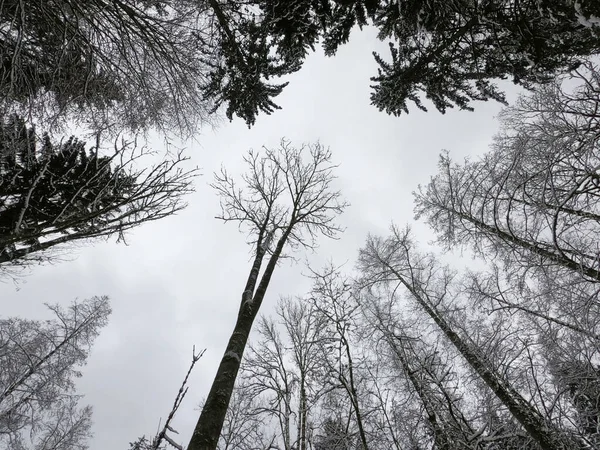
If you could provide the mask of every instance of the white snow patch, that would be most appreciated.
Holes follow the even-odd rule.
[[[252,291],[250,290],[246,290],[243,295],[246,299],[244,300],[244,304],[247,304],[252,305],[253,303],[254,297],[253,299]]]
[[[581,9],[581,4],[575,2],[574,7],[576,11],[576,15],[578,20],[578,23],[588,28],[591,28],[595,26],[600,26],[600,18],[595,16],[591,15],[587,18],[582,14]]]
[[[225,353],[224,357],[230,357],[236,359],[239,363],[241,360],[241,359],[237,353],[230,351],[229,351]]]

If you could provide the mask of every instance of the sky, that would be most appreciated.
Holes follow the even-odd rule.
[[[192,348],[207,349],[189,380],[189,392],[174,421],[175,441],[186,445],[199,415],[198,403],[206,396],[236,319],[243,287],[250,267],[250,249],[235,224],[224,224],[213,217],[219,213],[219,199],[209,186],[213,172],[224,165],[231,174],[243,174],[243,155],[251,148],[276,147],[283,136],[295,144],[319,141],[332,149],[337,178],[335,184],[350,205],[338,222],[346,229],[337,241],[321,239],[315,253],[302,255],[317,269],[329,261],[351,267],[368,233],[385,234],[392,222],[401,225],[414,222],[415,235],[425,243],[433,237],[424,225],[413,221],[412,191],[435,175],[439,152],[445,148],[456,161],[483,154],[499,128],[496,117],[502,106],[495,103],[477,103],[475,112],[449,110],[444,116],[431,107],[427,114],[413,108],[410,114],[392,118],[370,105],[370,77],[376,75],[377,66],[371,54],[376,49],[386,56],[387,45],[377,41],[373,29],[354,33],[350,42],[332,58],[325,58],[320,51],[310,56],[301,71],[288,78],[290,83],[278,99],[282,109],[269,116],[261,115],[251,130],[240,120],[201,130],[195,140],[184,143],[191,164],[199,167],[202,175],[196,179],[196,192],[188,196],[189,207],[175,216],[141,226],[128,234],[128,245],[116,244],[114,239],[77,247],[68,261],[36,267],[17,281],[0,279],[1,316],[18,316],[34,319],[49,318],[44,302],[68,305],[71,301],[102,294],[110,296],[113,312],[108,326],[103,329],[77,382],[78,392],[85,395],[82,404],[90,404],[94,407],[92,450],[127,450],[128,443],[143,435],[154,436],[161,418],[166,418],[191,360]],[[311,288],[305,265],[286,262],[276,270],[262,307],[263,314],[270,314],[280,296],[301,295]],[[509,90],[509,101],[515,98],[517,90],[508,84],[501,85]],[[158,138],[151,142],[160,152],[162,143]]]

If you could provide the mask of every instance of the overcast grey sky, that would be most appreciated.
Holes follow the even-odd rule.
[[[197,143],[187,143],[187,153],[204,175],[196,180],[196,193],[188,197],[189,207],[176,216],[140,227],[129,234],[129,246],[106,242],[83,246],[74,253],[73,260],[50,266],[37,266],[16,286],[11,282],[0,283],[0,296],[3,300],[3,315],[20,315],[31,319],[47,317],[43,302],[69,303],[73,299],[105,294],[110,296],[113,309],[110,325],[101,332],[77,387],[94,409],[94,434],[90,450],[125,450],[136,437],[155,433],[159,419],[167,415],[188,366],[193,346],[208,349],[190,380],[188,395],[174,423],[180,435],[176,440],[186,445],[198,417],[197,404],[206,395],[236,318],[241,293],[249,268],[249,249],[235,225],[222,223],[213,218],[219,211],[218,200],[208,184],[222,163],[234,174],[243,170],[242,155],[250,148],[276,146],[282,136],[297,144],[319,140],[331,148],[335,162],[339,163],[337,185],[351,205],[339,221],[347,228],[339,241],[322,241],[315,255],[307,255],[317,267],[330,259],[338,263],[353,261],[368,232],[385,233],[391,221],[401,224],[412,222],[412,191],[435,173],[439,152],[446,148],[455,159],[483,153],[499,126],[495,118],[501,106],[493,103],[478,103],[475,113],[451,111],[445,115],[416,111],[396,119],[369,105],[369,77],[376,74],[376,65],[370,53],[376,48],[387,55],[387,45],[377,42],[374,31],[355,32],[349,45],[342,47],[335,58],[324,58],[320,52],[309,57],[303,69],[293,76],[278,103],[284,108],[270,116],[261,116],[250,131],[240,119],[201,133]],[[285,263],[275,274],[263,305],[263,313],[269,313],[280,295],[301,295],[311,286],[303,276],[304,266]],[[426,240],[431,236],[423,225],[416,224],[417,235]]]

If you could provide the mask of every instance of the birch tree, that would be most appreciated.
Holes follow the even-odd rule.
[[[333,186],[335,166],[331,162],[331,152],[320,144],[307,144],[297,148],[283,139],[278,149],[266,149],[262,152],[250,151],[245,158],[249,171],[242,177],[241,188],[224,168],[216,175],[213,186],[221,198],[222,214],[218,217],[223,221],[236,223],[248,232],[248,240],[254,256],[250,272],[242,296],[236,323],[187,450],[207,450],[216,448],[222,426],[249,335],[278,262],[301,249],[315,249],[319,235],[334,238],[342,230],[335,222],[336,217],[347,207],[340,194]]]
[[[56,319],[43,322],[14,318],[0,319],[0,446],[12,450],[34,449],[39,450],[59,450],[86,449],[91,433],[91,406],[79,407],[80,396],[74,392],[74,378],[80,376],[79,367],[85,364],[91,347],[101,328],[105,326],[111,311],[107,297],[95,297],[80,303],[74,303],[66,310],[58,306],[49,306]]]

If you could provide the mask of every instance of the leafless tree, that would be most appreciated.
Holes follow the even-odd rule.
[[[446,249],[470,244],[476,255],[488,261],[490,269],[483,273],[470,273],[461,281],[463,293],[471,303],[491,315],[484,328],[469,335],[475,348],[484,348],[494,369],[511,378],[510,384],[528,397],[545,418],[575,434],[574,441],[584,448],[594,448],[597,435],[590,428],[590,417],[595,415],[595,401],[585,402],[599,378],[596,369],[599,329],[599,252],[597,238],[600,221],[598,206],[599,132],[600,77],[597,67],[591,63],[583,66],[568,80],[559,80],[522,97],[502,114],[503,130],[495,139],[491,149],[481,160],[454,164],[446,154],[441,157],[439,173],[416,194],[418,216],[425,217]],[[567,81],[577,85],[570,89]]]
[[[258,342],[250,345],[246,356],[242,364],[240,377],[243,382],[243,389],[249,394],[255,397],[263,396],[265,400],[260,412],[264,417],[273,418],[279,429],[280,442],[284,450],[292,450],[294,437],[292,430],[296,408],[298,376],[289,357],[288,346],[278,329],[277,323],[271,318],[267,318],[263,316],[259,320],[257,328]]]
[[[441,342],[433,340],[433,345],[427,343],[417,335],[428,329],[422,325],[412,332],[410,328],[416,328],[399,317],[391,317],[395,301],[393,294],[386,302],[374,295],[362,295],[362,301],[369,316],[369,321],[383,345],[378,346],[380,352],[385,348],[385,354],[397,371],[408,379],[410,390],[415,392],[423,407],[424,418],[428,424],[428,430],[437,449],[465,448],[480,449],[478,440],[486,429],[475,430],[472,421],[464,415],[462,396],[457,380],[458,376],[452,368],[451,355],[446,350]]]
[[[600,282],[600,252],[596,238],[600,230],[600,211],[598,207],[600,158],[597,149],[600,136],[600,74],[594,65],[588,64],[573,76],[580,85],[570,93],[561,84],[562,80],[544,86],[520,99],[514,107],[506,109],[502,115],[504,129],[495,139],[490,152],[478,161],[468,161],[461,165],[454,164],[446,154],[440,158],[440,172],[416,194],[416,217],[424,217],[438,235],[440,242],[449,248],[470,243],[477,255],[490,259],[500,257],[508,270],[515,274],[549,272],[551,277],[561,279],[566,269],[589,281]]]
[[[91,410],[90,406],[78,408],[79,395],[74,392],[74,378],[80,375],[76,367],[85,364],[91,345],[102,327],[106,325],[111,311],[107,297],[95,297],[80,303],[74,303],[66,310],[58,306],[48,306],[57,319],[43,322],[14,318],[0,319],[0,446],[13,450],[31,449],[56,450],[86,449],[91,427]]]
[[[309,443],[309,424],[311,411],[317,408],[319,401],[329,387],[321,381],[324,379],[321,347],[323,343],[325,326],[323,319],[306,299],[301,298],[281,298],[276,307],[276,318],[260,318],[256,331],[258,340],[250,345],[241,369],[242,388],[257,396],[262,395],[264,400],[260,412],[264,418],[274,418],[279,430],[276,442],[284,449],[307,450]]]
[[[255,396],[255,391],[249,388],[243,382],[236,386],[232,395],[217,448],[219,450],[275,450],[279,448],[276,444],[278,434],[269,429],[270,422],[264,413],[264,398]]]
[[[324,360],[327,365],[327,372],[334,376],[334,386],[339,386],[345,393],[350,403],[358,431],[358,436],[363,450],[368,450],[369,446],[365,424],[365,410],[360,392],[359,361],[357,353],[357,347],[352,341],[355,336],[353,332],[356,327],[356,316],[358,309],[358,305],[352,291],[352,285],[343,277],[338,268],[330,266],[319,272],[313,271],[312,275],[314,282],[310,297],[315,311],[323,317],[323,323],[325,324],[327,340],[323,341]]]
[[[290,357],[297,372],[298,394],[297,433],[297,450],[306,450],[309,443],[307,426],[309,421],[309,414],[313,407],[317,405],[319,401],[326,391],[326,386],[318,381],[320,375],[322,378],[323,362],[321,355],[322,343],[328,338],[324,335],[325,327],[324,317],[317,312],[305,298],[285,298],[280,300],[277,307],[277,314],[290,342]]]
[[[476,304],[480,305],[490,314],[504,311],[526,319],[532,319],[536,323],[545,322],[549,326],[561,327],[586,336],[594,342],[600,343],[599,324],[600,317],[594,284],[582,282],[575,277],[570,277],[566,274],[560,279],[556,280],[550,277],[540,277],[537,282],[531,279],[524,283],[514,283],[510,276],[495,264],[491,264],[489,269],[484,272],[468,272],[462,281],[465,294]]]
[[[446,301],[452,303],[452,281],[454,277],[447,269],[436,263],[434,256],[430,254],[422,255],[415,250],[409,231],[393,228],[391,236],[387,238],[370,237],[366,245],[360,252],[359,266],[365,277],[364,284],[391,283],[403,287],[418,306],[436,325],[449,342],[451,342],[470,367],[502,402],[521,425],[542,448],[553,449],[562,449],[573,448],[574,443],[567,433],[557,427],[529,401],[520,392],[502,373],[495,370],[499,362],[494,360],[494,355],[486,354],[480,342],[460,332],[460,328],[447,316]],[[485,341],[488,337],[484,332],[480,339]],[[497,344],[498,338],[491,341]]]
[[[237,320],[188,448],[188,450],[204,450],[216,448],[227,409],[252,325],[258,313],[277,263],[286,256],[285,249],[296,250],[301,247],[311,249],[316,246],[318,236],[335,237],[341,230],[334,220],[346,207],[340,193],[332,188],[334,166],[331,162],[331,152],[320,144],[310,144],[296,148],[283,139],[278,149],[265,149],[263,154],[251,151],[245,159],[250,171],[242,177],[243,187],[239,187],[225,169],[215,176],[214,186],[221,198],[222,214],[218,217],[226,222],[235,222],[248,231],[249,243],[252,247],[254,255],[252,266],[243,292]]]
[[[162,219],[184,208],[183,196],[193,191],[192,182],[197,170],[184,168],[186,159],[180,151],[152,167],[141,168],[140,164],[150,151],[134,141],[116,140],[112,150],[99,148],[85,149],[85,144],[73,138],[59,144],[53,144],[47,136],[37,136],[34,129],[14,118],[3,124],[1,136],[4,147],[0,156],[0,264],[4,272],[37,263],[51,261],[57,257],[57,252],[78,241],[117,236],[118,240],[123,240],[127,231],[146,222]]]

